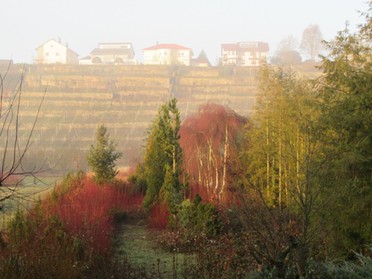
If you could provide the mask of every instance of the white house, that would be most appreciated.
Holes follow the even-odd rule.
[[[185,65],[189,66],[190,64],[192,54],[192,50],[189,48],[175,44],[158,44],[151,47],[143,49],[143,60],[145,65]]]
[[[91,51],[90,56],[82,58],[79,62],[81,64],[128,64],[126,65],[136,64],[136,60],[134,58],[135,53],[134,52],[133,47],[131,43],[99,43],[98,48],[96,48]]]
[[[240,42],[236,43],[222,44],[221,47],[221,61],[222,65],[227,65],[250,66],[259,66],[263,63],[267,61],[268,54],[269,50],[269,46],[268,43],[262,42]]]
[[[51,39],[46,42],[37,48],[36,47],[37,54],[37,58],[35,62],[41,64],[78,64],[78,54],[69,48],[67,44],[66,45],[62,44],[60,40],[59,41],[53,40],[55,39]]]

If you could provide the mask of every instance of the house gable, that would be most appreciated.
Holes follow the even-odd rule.
[[[36,48],[37,54],[37,63],[46,64],[73,64],[77,63],[78,59],[78,54],[69,48],[65,45],[53,39],[48,40],[48,41]]]

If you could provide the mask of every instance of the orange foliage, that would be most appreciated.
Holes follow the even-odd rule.
[[[189,176],[190,190],[189,194],[191,198],[197,193],[206,201],[214,200],[219,203],[222,197],[226,195],[227,190],[231,187],[230,183],[234,179],[233,176],[238,164],[238,157],[237,136],[242,130],[247,121],[246,119],[224,106],[211,103],[201,106],[198,113],[186,119],[182,124],[180,130],[180,144],[182,148],[184,159],[184,169]]]

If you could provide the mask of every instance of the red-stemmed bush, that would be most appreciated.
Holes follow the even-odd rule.
[[[150,228],[159,229],[161,230],[166,228],[167,227],[170,213],[169,214],[168,208],[166,204],[156,204],[151,210],[148,219],[148,227]]]
[[[67,192],[63,193],[62,189],[56,189],[57,197],[53,203],[48,202],[44,203],[44,214],[51,216],[58,216],[59,218],[66,227],[68,233],[76,237],[84,242],[93,250],[98,253],[105,253],[109,251],[114,234],[114,225],[113,212],[121,212],[126,213],[140,210],[143,199],[143,195],[138,193],[133,193],[126,185],[99,185],[88,178],[84,178],[79,181],[72,181],[70,187]]]
[[[49,277],[68,278],[106,278],[106,274],[112,274],[113,264],[111,246],[114,236],[115,218],[118,213],[125,215],[129,213],[141,211],[143,200],[143,194],[134,192],[129,184],[121,182],[116,182],[112,185],[98,185],[83,174],[69,176],[55,188],[53,192],[42,200],[31,210],[26,213],[19,210],[10,224],[7,233],[0,236],[0,271],[4,278],[44,278],[47,273]],[[97,276],[101,271],[105,276]]]

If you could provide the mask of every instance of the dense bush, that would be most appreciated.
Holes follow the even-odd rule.
[[[19,210],[10,224],[7,233],[4,234],[0,254],[0,271],[4,278],[86,278],[107,278],[108,274],[114,274],[119,266],[115,266],[112,256],[112,243],[114,235],[114,214],[134,213],[139,210],[143,201],[143,195],[131,192],[125,184],[105,185],[98,185],[81,174],[75,176],[70,175],[45,199],[32,210],[26,213]]]
[[[179,214],[179,222],[181,226],[188,229],[188,231],[192,231],[199,234],[204,235],[207,237],[214,237],[218,236],[222,229],[223,224],[220,218],[219,213],[217,209],[213,204],[209,203],[202,203],[202,198],[198,195],[196,195],[192,203],[188,198],[182,202],[181,207]]]
[[[355,253],[355,259],[351,261],[345,261],[341,263],[332,263],[320,264],[314,265],[314,274],[320,278],[330,279],[333,278],[347,279],[368,278],[372,278],[372,260],[371,256]],[[372,247],[370,247],[367,252],[372,253]]]

